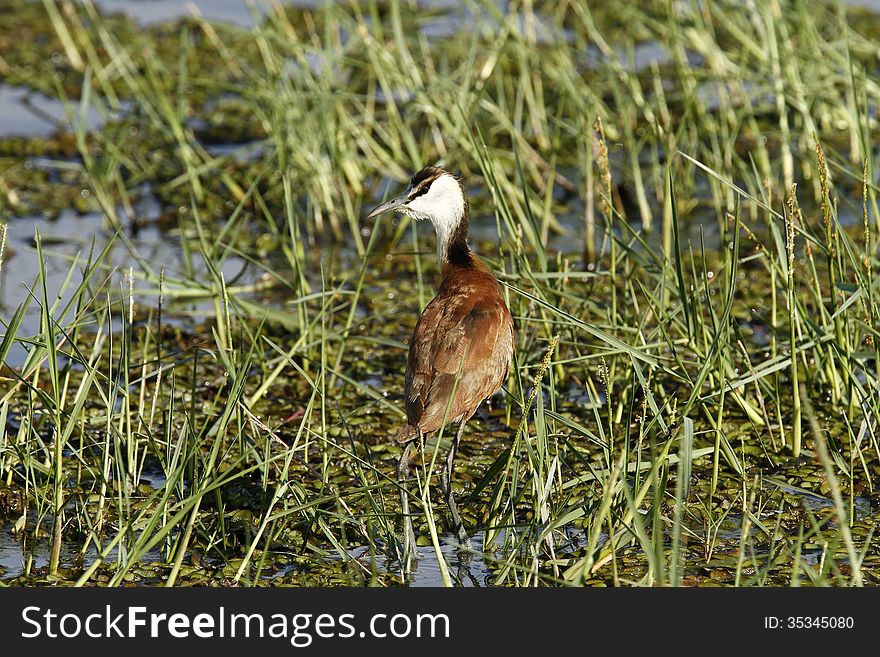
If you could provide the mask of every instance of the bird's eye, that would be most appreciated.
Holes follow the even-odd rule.
[[[411,200],[423,195],[427,193],[430,188],[430,184],[424,184],[419,188],[413,191],[410,195]]]

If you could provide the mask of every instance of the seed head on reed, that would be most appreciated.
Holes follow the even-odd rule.
[[[788,258],[788,278],[790,284],[793,279],[794,255],[795,231],[795,219],[799,216],[800,210],[797,201],[796,193],[797,183],[792,183],[787,201],[789,211],[785,218],[786,236],[786,250]]]
[[[601,177],[603,186],[603,193],[600,197],[600,205],[603,213],[609,218],[612,213],[611,205],[612,193],[612,183],[608,155],[608,149],[601,118],[597,116],[593,126],[596,138],[596,156],[595,161]]]

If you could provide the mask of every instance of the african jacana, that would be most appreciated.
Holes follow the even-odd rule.
[[[512,317],[500,293],[498,281],[492,273],[468,248],[469,206],[467,195],[458,180],[441,167],[427,167],[415,174],[403,194],[371,210],[369,217],[391,211],[398,211],[417,220],[430,220],[437,234],[437,250],[442,280],[437,294],[424,309],[415,327],[409,347],[405,383],[407,424],[399,430],[396,440],[405,446],[398,465],[398,478],[402,486],[409,473],[410,461],[416,452],[421,439],[450,424],[458,423],[459,427],[447,457],[442,485],[459,540],[466,545],[468,541],[452,492],[451,483],[454,458],[466,424],[482,402],[499,390],[507,376],[514,342]],[[405,492],[402,488],[402,510],[405,521],[405,555],[409,555],[415,539]]]

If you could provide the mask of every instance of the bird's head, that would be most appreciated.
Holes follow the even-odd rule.
[[[367,217],[372,217],[385,212],[398,211],[416,220],[430,220],[437,234],[438,244],[438,257],[442,266],[449,258],[449,246],[459,243],[466,245],[469,215],[469,209],[467,197],[459,181],[450,173],[443,168],[429,166],[416,173],[403,193],[373,209]]]

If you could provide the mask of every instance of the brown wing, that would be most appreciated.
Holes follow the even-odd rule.
[[[408,423],[427,432],[435,431],[445,424],[469,418],[481,402],[499,389],[506,377],[512,350],[512,322],[509,312],[497,292],[497,285],[493,280],[488,290],[472,283],[461,288],[446,285],[428,305],[417,323],[410,346],[406,380],[406,390]]]

